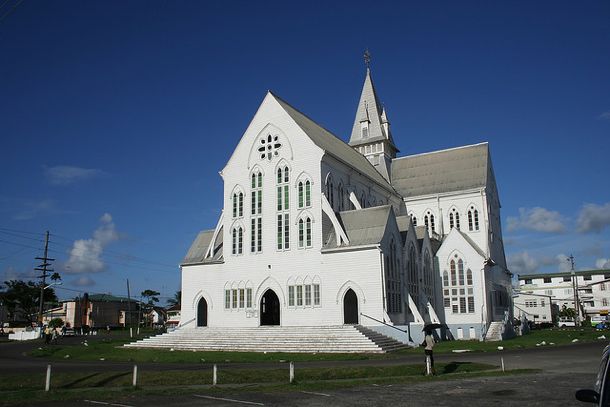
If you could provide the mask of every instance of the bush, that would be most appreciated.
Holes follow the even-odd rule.
[[[54,328],[60,328],[64,325],[64,321],[60,318],[54,318],[48,323],[49,327]]]

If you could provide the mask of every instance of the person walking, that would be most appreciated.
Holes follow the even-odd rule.
[[[44,329],[45,343],[45,344],[49,344],[51,339],[51,331],[49,326],[47,324]]]
[[[426,375],[434,375],[435,373],[434,366],[433,349],[435,345],[435,341],[432,334],[432,330],[425,330],[425,336],[424,340],[425,344],[426,366]]]

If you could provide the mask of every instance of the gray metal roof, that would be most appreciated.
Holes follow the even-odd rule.
[[[568,271],[568,272],[539,273],[531,274],[519,274],[518,277],[519,280],[526,279],[538,279],[546,277],[548,278],[570,276],[572,272]],[[579,276],[604,275],[610,275],[610,269],[598,269],[594,270],[585,270],[575,271],[575,274]]]
[[[392,161],[392,186],[404,197],[410,197],[470,189],[488,186],[488,176],[492,177],[488,143],[479,144],[415,155],[398,158]]]
[[[213,258],[204,259],[205,254],[213,237],[214,230],[206,230],[199,232],[199,233],[193,242],[182,263],[182,265],[205,263],[211,263],[220,261],[222,254],[222,227],[216,241],[215,252]]]
[[[385,233],[391,209],[389,205],[380,206],[348,211],[340,212],[339,217],[350,242],[350,246],[356,246],[374,244],[380,243]]]
[[[271,94],[288,114],[313,142],[327,153],[333,156],[366,176],[391,192],[396,192],[388,182],[365,157],[333,134],[319,125],[276,95],[271,92]]]

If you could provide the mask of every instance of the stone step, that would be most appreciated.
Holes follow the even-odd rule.
[[[299,352],[350,353],[354,352],[383,353],[384,349],[376,343],[364,335],[354,326],[334,326],[330,327],[268,327],[246,328],[213,328],[207,327],[178,329],[169,333],[147,338],[124,346],[130,348],[167,348],[191,350],[210,350],[225,351],[229,350],[255,352]],[[383,338],[377,336],[377,341],[388,349],[394,349],[395,345]]]

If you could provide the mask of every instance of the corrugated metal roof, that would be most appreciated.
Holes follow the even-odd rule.
[[[344,227],[346,233],[350,242],[350,246],[356,246],[374,244],[380,243],[384,236],[391,208],[389,205],[380,206],[355,210],[340,212],[339,214],[340,220]]]
[[[538,279],[546,277],[548,278],[570,276],[572,272],[568,271],[568,272],[541,273],[532,274],[528,274],[518,275],[518,279]],[[575,271],[575,274],[579,276],[602,275],[610,275],[610,269],[599,269],[595,270],[587,270]]]
[[[315,144],[326,152],[363,174],[389,191],[395,191],[388,182],[365,157],[333,134],[319,125],[276,95],[270,92],[271,94],[301,129],[306,133]]]
[[[222,234],[222,227],[216,240],[215,252],[213,258],[204,259],[205,254],[213,237],[214,230],[205,230],[200,232],[193,242],[182,263],[184,265],[211,262],[218,262],[222,256],[222,242],[223,232]]]
[[[392,160],[392,184],[403,197],[410,197],[470,189],[486,186],[490,169],[488,142],[479,144],[415,155],[400,158]]]

